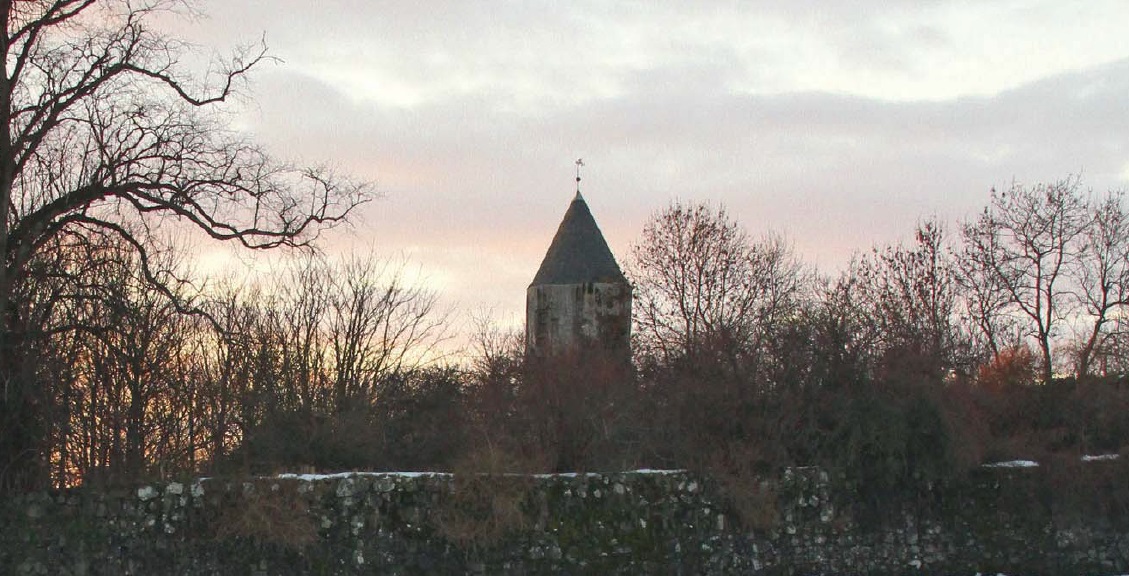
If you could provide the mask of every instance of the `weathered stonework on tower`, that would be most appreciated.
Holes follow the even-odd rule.
[[[578,192],[568,209],[533,281],[527,290],[526,347],[530,355],[547,356],[569,352],[580,353],[596,351],[626,358],[630,355],[631,287],[617,264],[584,199]]]

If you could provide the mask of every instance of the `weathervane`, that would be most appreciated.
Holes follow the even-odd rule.
[[[577,196],[580,197],[580,185],[581,179],[580,172],[580,168],[584,166],[584,163],[582,158],[576,160],[576,188]]]

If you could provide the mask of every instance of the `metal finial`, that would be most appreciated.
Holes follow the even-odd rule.
[[[584,164],[583,159],[581,158],[576,160],[576,198],[581,199],[582,197],[580,191],[580,181],[581,183],[580,169]]]

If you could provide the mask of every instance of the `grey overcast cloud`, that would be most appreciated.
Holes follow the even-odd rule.
[[[644,2],[578,1],[485,2],[330,0],[211,0],[199,3],[203,18],[169,23],[206,57],[263,38],[279,62],[259,68],[233,121],[280,156],[325,163],[374,183],[384,197],[366,206],[353,230],[329,237],[329,251],[353,245],[407,258],[451,304],[465,311],[488,308],[516,323],[523,312],[525,291],[574,192],[574,160],[584,157],[583,193],[622,266],[647,217],[674,199],[722,202],[753,236],[770,231],[785,233],[805,260],[828,273],[845,267],[854,252],[908,238],[920,217],[936,217],[955,226],[984,207],[991,187],[1055,180],[1077,173],[1094,191],[1127,188],[1129,175],[1129,1],[846,1]]]

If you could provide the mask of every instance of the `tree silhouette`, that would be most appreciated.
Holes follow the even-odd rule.
[[[6,0],[0,3],[3,34],[0,45],[6,71],[0,78],[0,242],[0,381],[0,488],[43,483],[41,439],[48,396],[37,380],[37,367],[31,351],[43,330],[28,319],[22,302],[36,276],[58,274],[60,270],[36,265],[62,239],[76,243],[91,235],[112,235],[133,251],[149,284],[174,302],[175,275],[154,271],[150,265],[157,223],[167,218],[196,229],[217,240],[233,241],[252,249],[308,245],[324,227],[339,223],[368,196],[367,186],[336,178],[329,170],[299,168],[280,162],[221,126],[212,109],[231,97],[248,72],[267,57],[262,46],[239,51],[212,76],[193,78],[182,73],[183,44],[150,28],[154,15],[184,7],[174,0]]]
[[[796,310],[809,280],[809,275],[783,239],[771,236],[760,242],[752,242],[736,221],[730,218],[723,207],[714,208],[706,204],[684,205],[676,202],[654,215],[645,225],[640,242],[634,246],[628,269],[636,290],[635,321],[637,354],[665,363],[678,359],[694,361],[700,355],[718,353],[734,361],[733,355],[756,351],[771,327]]]

